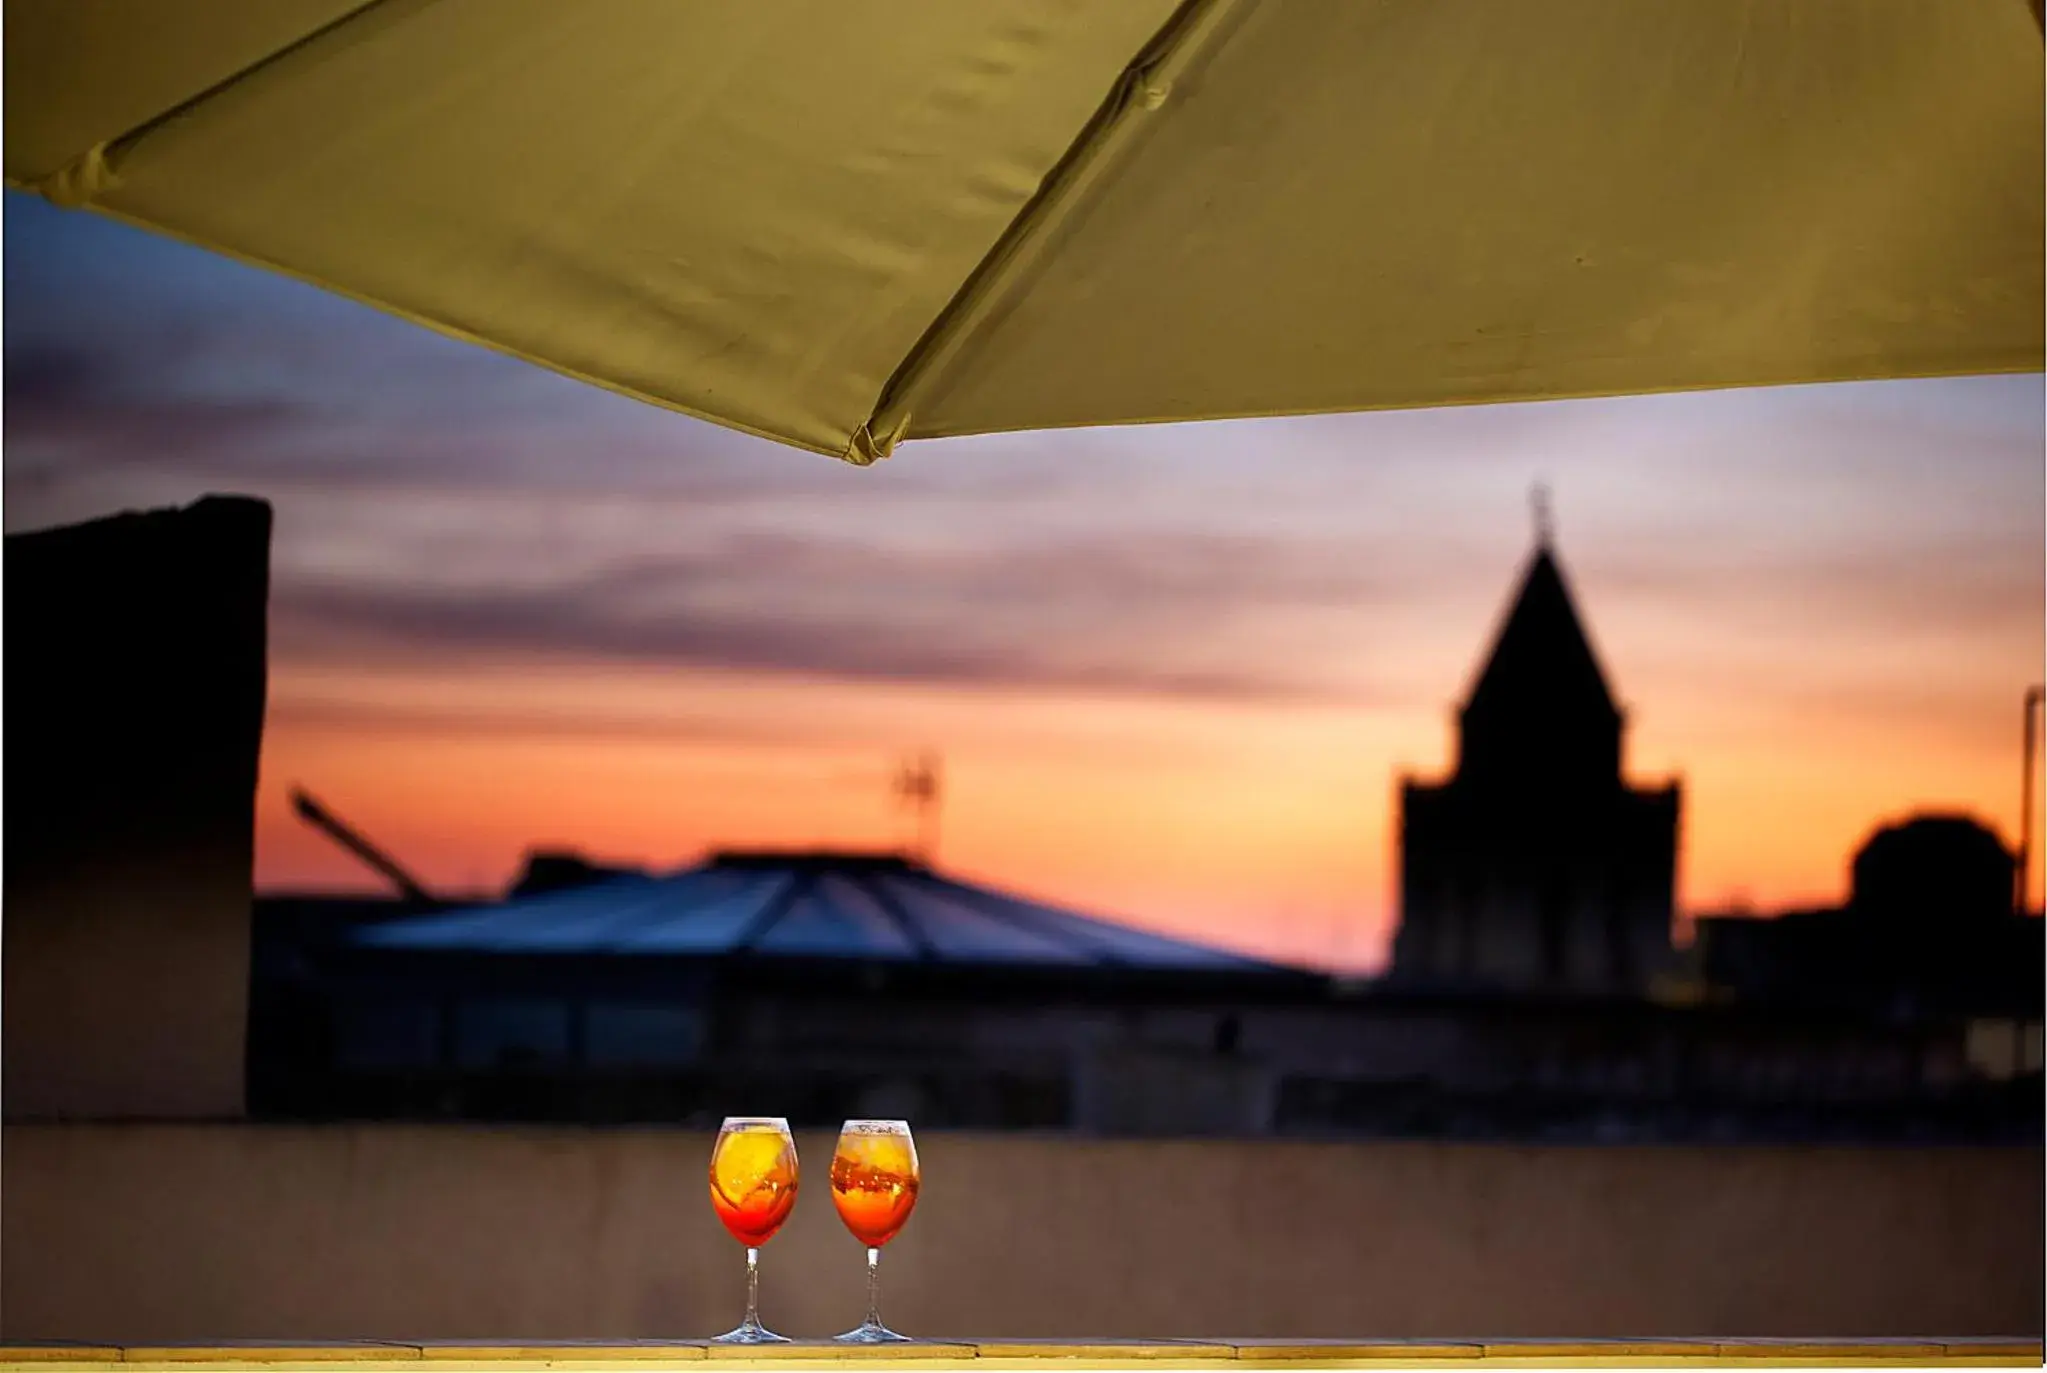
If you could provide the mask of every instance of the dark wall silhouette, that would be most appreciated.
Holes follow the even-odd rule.
[[[4,1105],[7,1116],[231,1116],[242,1111],[255,791],[264,706],[270,508],[247,498],[208,498],[182,510],[153,511],[9,537],[5,542]]]

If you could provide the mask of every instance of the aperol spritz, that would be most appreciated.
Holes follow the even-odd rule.
[[[746,1247],[747,1299],[745,1318],[739,1326],[715,1339],[725,1343],[786,1342],[787,1338],[766,1330],[758,1320],[758,1250],[776,1233],[794,1207],[798,1185],[798,1159],[792,1135],[784,1118],[726,1118],[715,1144],[709,1171],[710,1196],[715,1213],[731,1235]]]
[[[851,1343],[897,1342],[908,1339],[884,1327],[878,1313],[878,1262],[880,1249],[900,1232],[915,1206],[920,1186],[920,1168],[910,1128],[901,1120],[848,1120],[842,1128],[831,1167],[831,1187],[834,1205],[847,1228],[867,1249],[869,1310],[862,1325],[836,1338]]]

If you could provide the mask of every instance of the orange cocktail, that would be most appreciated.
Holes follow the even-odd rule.
[[[919,1186],[919,1165],[910,1134],[855,1132],[851,1126],[840,1137],[831,1166],[831,1187],[834,1204],[848,1230],[867,1247],[882,1247],[902,1229],[916,1203]]]
[[[863,1343],[894,1342],[905,1338],[885,1328],[878,1317],[878,1262],[880,1249],[901,1231],[916,1203],[920,1185],[920,1170],[914,1142],[906,1121],[854,1120],[845,1122],[831,1166],[831,1186],[834,1205],[847,1228],[867,1249],[869,1276],[869,1312],[863,1325],[837,1338],[843,1341]]]
[[[793,1208],[798,1188],[798,1162],[793,1142],[782,1122],[738,1121],[724,1129],[714,1150],[710,1171],[710,1193],[714,1211],[733,1237],[750,1248],[761,1247],[776,1233]]]
[[[780,1342],[785,1339],[764,1329],[758,1321],[758,1251],[778,1230],[794,1207],[798,1185],[798,1158],[786,1121],[778,1118],[730,1118],[725,1121],[714,1148],[709,1171],[710,1196],[715,1213],[731,1235],[746,1247],[748,1294],[746,1317],[740,1326],[717,1339],[721,1342],[740,1343]]]

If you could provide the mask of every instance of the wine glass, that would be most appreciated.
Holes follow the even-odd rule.
[[[835,1337],[842,1342],[868,1344],[904,1341],[908,1338],[883,1326],[878,1313],[878,1262],[881,1248],[903,1228],[917,1200],[921,1171],[908,1122],[897,1120],[849,1120],[844,1123],[831,1166],[830,1179],[834,1205],[848,1230],[866,1247],[868,1268],[868,1309],[865,1321],[858,1328]]]
[[[715,1144],[709,1171],[710,1196],[714,1211],[731,1235],[746,1247],[747,1299],[745,1318],[737,1328],[715,1338],[715,1342],[743,1344],[788,1342],[788,1338],[766,1330],[758,1320],[758,1250],[776,1233],[793,1208],[798,1188],[798,1156],[788,1124],[783,1118],[735,1117],[725,1119]]]

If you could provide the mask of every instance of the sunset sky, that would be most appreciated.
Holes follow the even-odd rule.
[[[876,469],[858,470],[618,398],[207,254],[10,193],[5,198],[5,525],[10,532],[233,490],[275,503],[270,698],[258,808],[260,887],[375,887],[365,869],[289,815],[286,792],[302,784],[432,882],[455,890],[500,888],[535,843],[672,867],[714,846],[894,846],[911,833],[887,786],[902,754],[929,747],[945,759],[940,861],[955,872],[1148,926],[1323,965],[1370,968],[1384,956],[1395,897],[1392,802],[1401,770],[1435,773],[1450,760],[1450,722],[1530,547],[1529,486],[1551,486],[1561,555],[1615,689],[1631,712],[1630,773],[1685,781],[1680,907],[1822,903],[1844,895],[1848,855],[1877,823],[1919,807],[1969,810],[2016,839],[2021,693],[2043,661],[2043,383],[2037,374],[1042,434],[911,444]]]

